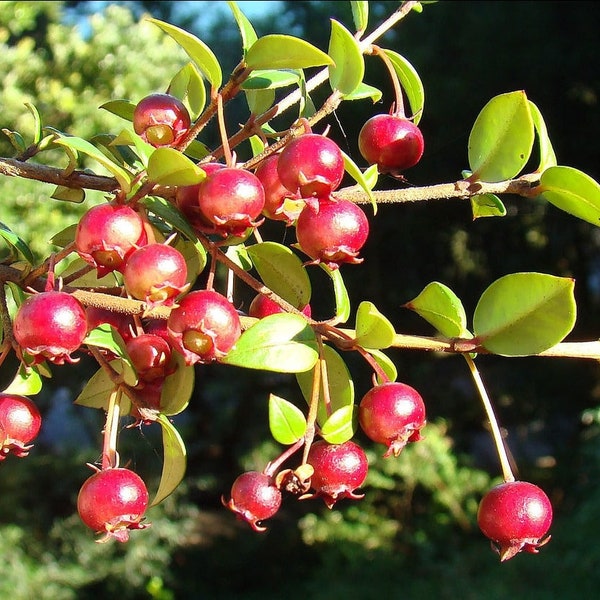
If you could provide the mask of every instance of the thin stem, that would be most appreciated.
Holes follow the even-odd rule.
[[[390,113],[398,116],[404,118],[406,117],[404,105],[404,101],[401,87],[398,76],[391,61],[383,49],[373,44],[372,49],[373,54],[381,58],[388,72],[393,85],[395,100],[395,106]]]
[[[118,467],[117,437],[118,431],[118,426],[120,418],[120,404],[122,393],[118,385],[112,391],[109,397],[109,401],[105,428],[104,433],[102,459],[102,469],[113,468]]]
[[[304,446],[302,464],[306,464],[308,459],[308,454],[316,432],[316,428],[315,424],[317,418],[320,395],[321,383],[321,369],[318,363],[313,370],[313,379],[311,393],[311,397],[307,419],[307,426],[304,438]]]

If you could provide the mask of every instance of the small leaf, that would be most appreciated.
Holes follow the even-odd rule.
[[[339,323],[345,323],[350,316],[350,309],[351,311],[349,296],[346,287],[339,269],[332,270],[325,265],[321,264],[320,267],[331,277],[333,285],[336,304],[336,309],[335,320]]]
[[[147,172],[149,180],[160,185],[175,186],[188,186],[197,184],[203,181],[206,177],[206,173],[192,161],[179,151],[173,148],[163,147],[156,149],[152,154],[149,159],[147,167]]]
[[[147,19],[157,26],[173,38],[178,45],[184,50],[199,69],[206,77],[214,90],[221,88],[222,80],[222,71],[218,60],[210,48],[203,42],[195,36],[175,26],[153,18]]]
[[[26,151],[27,145],[20,133],[11,130],[7,128],[2,128],[2,132],[8,137],[11,144],[14,147],[18,154],[21,154]]]
[[[342,444],[351,439],[355,434],[357,426],[357,415],[355,414],[354,405],[348,405],[337,410],[331,416],[323,425],[320,432],[321,436],[330,444]]]
[[[3,393],[29,396],[37,394],[41,391],[43,386],[42,379],[38,370],[35,366],[29,366],[27,367],[21,362],[15,376],[9,385],[3,391]]]
[[[353,92],[345,96],[344,99],[346,101],[356,100],[360,100],[369,98],[375,103],[379,102],[383,95],[382,91],[370,85],[366,84],[363,81]]]
[[[396,381],[398,373],[395,365],[391,359],[385,354],[379,350],[369,349],[369,354],[373,356],[373,357],[382,369],[387,377],[387,381]],[[380,384],[385,382],[386,380],[381,377],[377,373],[377,382]]]
[[[127,352],[126,345],[121,335],[116,328],[109,324],[103,323],[90,331],[84,340],[84,344],[107,350],[121,359],[122,363],[121,368],[125,367],[125,374],[124,379],[127,384],[134,385],[138,383],[136,372]]]
[[[33,144],[38,144],[42,141],[43,133],[42,121],[38,109],[31,103],[25,101],[25,105],[31,113],[34,119],[34,125],[33,129],[34,131],[33,140]]]
[[[15,233],[4,224],[5,223],[0,222],[0,236],[13,248],[19,252],[28,263],[33,264],[34,262],[34,256],[28,245]]]
[[[172,494],[184,478],[187,466],[187,457],[185,444],[178,431],[165,415],[159,414],[157,420],[162,429],[163,453],[163,467],[159,487],[149,506],[155,506]]]
[[[425,287],[418,296],[403,306],[414,311],[422,317],[443,335],[448,338],[459,337],[464,337],[467,332],[467,320],[465,310],[461,301],[451,289],[439,282],[432,282]]]
[[[368,25],[369,5],[369,1],[355,1],[351,0],[351,9],[352,13],[353,21],[356,31],[360,33],[365,31]]]
[[[132,123],[136,104],[130,101],[123,99],[109,101],[101,105],[99,108],[103,109]]]
[[[179,70],[170,82],[167,92],[185,102],[189,110],[192,120],[194,120],[200,115],[206,104],[206,90],[204,82],[194,63],[190,62]]]
[[[506,209],[499,197],[494,194],[488,193],[473,196],[470,198],[473,216],[474,220],[478,218],[487,217],[491,217],[506,216]]]
[[[309,370],[313,367],[318,359],[315,336],[313,331],[303,316],[285,313],[277,313],[263,318],[242,333],[234,347],[221,361],[222,363],[251,369],[265,370],[283,373],[296,373]]]
[[[540,178],[540,184],[536,189],[542,198],[561,210],[578,218],[600,227],[600,186],[598,182],[588,175],[572,167],[560,166],[546,168]]]
[[[532,118],[538,138],[540,154],[540,163],[536,172],[543,173],[547,168],[558,165],[555,153],[549,138],[545,122],[539,109],[533,102],[529,101],[529,104]]]
[[[78,188],[71,188],[58,185],[53,192],[50,197],[61,201],[66,201],[74,203],[80,203],[84,201],[85,197],[85,193],[84,189]]]
[[[473,173],[469,179],[493,182],[508,180],[518,175],[528,162],[535,137],[535,132],[529,102],[524,92],[518,91],[496,96],[487,103],[479,114],[470,133],[468,145],[468,157],[470,169]]]
[[[329,66],[329,79],[332,90],[336,90],[345,96],[352,93],[363,80],[365,69],[364,58],[357,39],[338,21],[331,19],[331,33],[329,43],[328,54],[334,60],[334,65]]]
[[[300,75],[298,71],[290,70],[254,70],[242,85],[242,89],[247,90],[272,90],[298,84],[300,80]]]
[[[171,416],[181,413],[188,405],[194,389],[195,379],[195,370],[193,365],[186,365],[184,358],[181,354],[173,352],[173,356],[176,363],[176,371],[165,378],[161,392],[160,408],[162,415]]]
[[[258,69],[301,69],[319,66],[332,65],[333,61],[327,54],[304,40],[293,36],[277,34],[270,34],[256,40],[249,49],[246,56],[247,67],[253,70]]]
[[[394,51],[385,49],[384,51],[391,61],[395,71],[398,76],[401,86],[408,100],[412,114],[414,124],[418,125],[422,117],[423,113],[425,98],[424,86],[417,71],[413,66],[405,57]]]
[[[132,131],[125,129],[110,142],[110,144],[116,147],[124,146],[126,147],[133,146],[135,149],[136,160],[145,168],[147,166],[149,158],[155,150],[155,148],[146,142],[139,136]]]
[[[246,16],[242,12],[237,5],[237,3],[229,0],[227,3],[233,14],[239,28],[242,40],[242,48],[245,55],[249,49],[257,39],[256,33],[252,25]]]
[[[373,208],[373,213],[376,214],[377,210],[377,203],[370,186],[359,167],[354,162],[349,156],[342,151],[345,171],[351,175],[354,179],[366,193],[370,201]],[[343,193],[341,193],[339,197],[343,197]]]
[[[473,323],[475,336],[480,344],[489,351],[499,355],[512,356],[524,356],[538,354],[562,341],[573,328],[576,318],[576,305],[574,297],[574,280],[540,273],[526,272],[507,275],[497,280],[488,287],[480,298],[474,313]]]
[[[245,95],[248,107],[252,115],[259,115],[265,113],[274,104],[276,95],[274,89],[267,89],[263,90],[245,90]]]
[[[307,425],[305,416],[301,410],[293,404],[284,399],[273,394],[269,396],[269,425],[272,436],[278,442],[285,445],[290,445],[295,443],[305,435]]]
[[[364,348],[381,349],[391,346],[394,340],[395,334],[394,328],[390,321],[382,314],[378,310],[372,302],[361,302],[358,307],[356,318],[356,343]]]
[[[109,400],[115,388],[115,384],[110,378],[105,369],[100,368],[87,382],[84,388],[74,401],[75,405],[99,409],[108,410]],[[131,405],[130,400],[124,392],[121,397],[120,408],[123,415],[128,414],[131,410]],[[119,361],[112,361],[111,366],[117,368]]]

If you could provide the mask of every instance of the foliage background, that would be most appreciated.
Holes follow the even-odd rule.
[[[406,450],[397,461],[382,461],[379,448],[369,448],[372,466],[363,502],[341,504],[332,512],[312,503],[288,503],[263,535],[258,536],[221,507],[220,498],[240,471],[261,465],[279,451],[268,438],[265,401],[270,391],[293,395],[288,379],[209,366],[198,373],[198,389],[179,425],[189,451],[189,473],[180,491],[148,515],[154,525],[122,547],[95,544],[74,513],[76,494],[98,452],[101,417],[70,405],[89,373],[90,364],[56,371],[50,388],[38,397],[46,417],[42,439],[26,461],[6,461],[0,469],[0,595],[14,599],[159,598],[375,598],[399,592],[408,598],[572,598],[592,595],[600,584],[600,551],[593,541],[600,532],[598,365],[588,360],[478,358],[478,364],[497,408],[521,477],[544,486],[557,509],[552,542],[537,556],[520,556],[501,566],[473,523],[478,497],[496,480],[499,470],[475,390],[460,358],[397,352],[394,356],[401,378],[420,390],[427,402],[430,422],[426,441]],[[420,73],[427,94],[422,127],[426,142],[425,158],[408,175],[410,186],[455,181],[466,166],[466,144],[471,125],[483,105],[496,94],[523,88],[543,113],[560,163],[576,167],[599,180],[599,136],[598,4],[586,2],[442,2],[426,5],[422,15],[413,14],[380,43],[406,56]],[[85,2],[3,2],[0,14],[0,126],[27,133],[33,124],[24,102],[37,106],[45,124],[84,137],[120,127],[119,119],[97,108],[111,98],[137,99],[163,89],[183,60],[167,37],[141,19],[146,13],[185,27],[203,39],[230,69],[239,60],[237,30],[225,2],[210,3],[210,20],[189,2],[118,2],[90,13],[82,28]],[[361,266],[344,272],[353,304],[369,299],[392,320],[398,332],[430,334],[425,325],[400,308],[432,280],[441,281],[453,289],[470,311],[488,283],[509,272],[532,270],[575,277],[579,313],[573,339],[598,339],[600,300],[599,230],[539,202],[508,198],[506,218],[471,220],[470,206],[459,201],[380,206]],[[0,218],[26,239],[41,257],[47,252],[47,240],[102,197],[91,193],[83,206],[50,200],[50,185],[2,177],[0,181]],[[289,2],[254,25],[259,34],[290,32],[326,49],[330,16],[350,24],[349,2]],[[355,158],[358,129],[369,116],[389,109],[389,86],[376,59],[367,62],[368,82],[384,89],[384,104],[346,103],[330,121],[332,137]],[[150,428],[122,432],[123,452],[150,481],[160,472],[157,433]],[[371,23],[393,10],[397,2],[371,2]],[[355,364],[357,395],[366,390],[366,374]],[[12,376],[10,363],[0,372],[0,385]],[[11,156],[10,145],[2,138],[0,155]]]

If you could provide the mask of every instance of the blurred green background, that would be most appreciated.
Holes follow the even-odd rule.
[[[287,502],[264,534],[257,534],[221,506],[221,498],[240,471],[260,467],[282,450],[268,436],[266,400],[270,391],[292,399],[298,392],[290,378],[213,366],[199,367],[197,387],[189,407],[176,421],[188,448],[189,464],[185,482],[173,496],[147,514],[153,527],[132,536],[128,545],[96,544],[75,513],[77,492],[99,452],[102,415],[71,405],[94,366],[83,359],[79,366],[56,369],[48,387],[37,398],[45,416],[43,435],[27,460],[9,459],[0,465],[0,597],[13,600],[160,599],[378,599],[398,594],[405,598],[543,599],[592,597],[600,585],[600,504],[599,371],[596,362],[570,359],[478,357],[478,365],[495,405],[520,477],[541,485],[552,499],[556,514],[550,543],[537,555],[519,555],[502,566],[477,528],[475,518],[479,498],[501,474],[478,397],[460,357],[391,352],[401,379],[419,389],[427,403],[429,422],[423,442],[409,446],[398,459],[381,459],[382,449],[363,442],[372,463],[362,502],[342,501],[331,511],[316,502]],[[576,167],[599,180],[598,40],[600,4],[589,2],[442,2],[424,5],[423,14],[413,13],[379,42],[405,56],[417,69],[425,85],[426,101],[421,126],[427,143],[423,160],[407,174],[409,186],[456,181],[467,166],[467,141],[471,126],[484,104],[496,94],[523,89],[543,114],[560,164]],[[185,58],[158,29],[142,21],[145,13],[181,26],[201,37],[221,60],[225,73],[238,63],[241,46],[234,20],[226,2],[3,2],[0,6],[0,127],[29,133],[33,124],[24,102],[35,104],[45,124],[84,138],[122,128],[122,121],[97,107],[113,98],[140,99],[150,92],[163,91]],[[469,203],[457,200],[380,207],[360,265],[343,271],[353,305],[369,299],[393,322],[398,332],[431,335],[429,327],[400,307],[435,279],[453,288],[471,315],[480,293],[496,278],[514,271],[537,271],[575,278],[578,318],[571,340],[592,340],[600,338],[600,231],[543,203],[507,197],[507,217],[472,221]],[[83,206],[51,200],[51,185],[4,177],[0,179],[0,219],[20,234],[41,258],[48,252],[47,240],[102,197],[91,193]],[[327,49],[330,17],[351,26],[350,2],[268,2],[252,21],[259,35],[289,32]],[[358,162],[356,139],[362,123],[373,114],[389,111],[391,87],[378,60],[368,59],[366,81],[385,91],[382,103],[346,102],[328,122],[331,136]],[[150,427],[121,432],[121,454],[151,482],[160,474],[160,435]],[[370,21],[375,25],[398,6],[398,2],[371,2]],[[358,396],[369,387],[364,366],[350,361]],[[0,375],[2,388],[11,379],[14,365],[6,362]],[[13,156],[5,136],[0,139],[0,156]],[[316,296],[315,311],[328,310]]]

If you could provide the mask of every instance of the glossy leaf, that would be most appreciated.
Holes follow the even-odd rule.
[[[397,369],[393,361],[385,354],[382,351],[374,349],[369,349],[369,353],[375,360],[385,373],[387,380],[381,377],[379,373],[376,374],[378,384],[384,383],[386,381],[396,381],[398,373],[397,374]]]
[[[467,331],[467,318],[462,302],[450,288],[440,282],[432,282],[423,289],[418,296],[403,306],[414,311],[422,317],[444,336],[449,338],[458,337],[463,337]]]
[[[37,394],[42,390],[43,385],[43,381],[38,370],[35,366],[26,366],[21,362],[15,376],[8,386],[3,391],[3,393],[30,396]]]
[[[325,439],[328,443],[335,444],[342,444],[351,439],[355,434],[357,426],[357,416],[353,405],[348,405],[337,410],[331,416],[323,425],[320,431],[321,437]]]
[[[43,132],[42,121],[38,110],[36,106],[29,102],[25,102],[25,105],[31,113],[33,117],[34,121],[33,132],[34,130],[33,139],[33,144],[38,144],[42,141],[43,137]]]
[[[419,123],[423,114],[425,99],[425,93],[423,84],[418,73],[411,63],[406,58],[394,51],[385,49],[384,51],[391,61],[395,71],[398,76],[401,86],[408,100],[415,125]],[[409,116],[407,111],[406,116]]]
[[[344,101],[355,100],[360,100],[369,98],[375,103],[379,102],[383,95],[382,91],[375,87],[362,82],[354,91],[344,97]]]
[[[304,317],[297,315],[285,313],[277,313],[263,318],[242,333],[234,347],[221,361],[222,363],[251,369],[264,370],[283,373],[296,373],[309,370],[314,366],[318,358],[314,333]]]
[[[499,217],[506,215],[506,209],[499,197],[490,193],[473,196],[470,199],[472,210],[474,220],[478,218],[489,217]]]
[[[540,184],[537,189],[541,197],[556,207],[578,218],[600,227],[600,186],[598,182],[588,175],[572,167],[560,166],[546,168],[540,178]]]
[[[203,181],[206,177],[206,173],[192,161],[180,152],[173,148],[162,147],[156,149],[149,158],[147,168],[147,172],[149,180],[157,184],[169,186],[189,186],[197,184]]]
[[[394,340],[395,332],[393,325],[375,306],[372,302],[362,301],[358,307],[356,317],[356,343],[364,348],[381,349],[391,346]]]
[[[171,24],[152,18],[147,19],[157,26],[174,39],[177,44],[182,48],[205,76],[215,90],[221,87],[222,81],[222,71],[218,60],[210,48],[203,42],[195,36]]]
[[[119,358],[113,361],[115,368],[118,363],[118,371],[123,374],[124,381],[129,385],[134,386],[138,383],[138,378],[134,367],[128,355],[125,344],[119,332],[111,325],[104,323],[90,331],[84,340],[84,344],[107,350]]]
[[[251,23],[239,8],[236,2],[228,1],[227,3],[232,12],[238,26],[242,40],[242,48],[245,55],[249,49],[257,39],[257,35]]]
[[[357,32],[364,32],[366,29],[368,24],[369,8],[369,1],[350,1],[353,20],[353,22]]]
[[[192,120],[194,120],[200,115],[206,104],[206,89],[204,81],[193,62],[190,62],[180,69],[172,79],[167,90],[168,93],[178,98],[186,103],[190,113]]]
[[[545,122],[539,109],[533,102],[529,101],[529,105],[536,133],[537,133],[540,155],[540,163],[538,167],[537,172],[543,173],[547,168],[558,165],[555,153],[549,138]]]
[[[246,64],[249,69],[302,69],[312,67],[329,65],[333,64],[332,59],[324,52],[302,39],[288,35],[276,34],[271,34],[259,38],[249,49],[246,56]]]
[[[304,414],[298,407],[286,400],[278,396],[271,394],[269,398],[269,425],[272,436],[278,442],[285,445],[289,445],[293,444],[302,438],[306,432],[307,424]]]
[[[363,80],[365,69],[364,58],[357,39],[338,21],[331,19],[331,30],[328,53],[335,63],[329,67],[329,80],[332,90],[337,90],[343,95],[351,94]]]
[[[149,158],[155,150],[155,148],[146,142],[139,136],[129,129],[123,129],[110,143],[112,146],[126,146],[135,148],[135,152],[136,156],[143,168],[147,166]]]
[[[24,139],[19,132],[11,130],[7,128],[2,128],[2,132],[7,136],[11,144],[16,150],[17,154],[21,154],[26,151],[27,145]]]
[[[574,279],[531,272],[510,274],[498,279],[487,288],[480,298],[475,310],[473,320],[474,334],[478,342],[489,351],[496,354],[508,356],[523,356],[537,354],[561,342],[574,326],[576,318],[576,305],[574,297]]]
[[[262,114],[271,108],[275,101],[276,94],[274,89],[265,89],[263,90],[245,90],[245,95],[248,107],[252,115],[258,115]]]
[[[351,307],[348,292],[339,269],[332,270],[325,265],[320,264],[320,267],[331,277],[333,285],[335,298],[336,308],[335,320],[339,323],[345,323],[350,316]]]
[[[22,238],[21,238],[9,228],[4,223],[0,222],[0,235],[8,244],[11,247],[18,251],[28,263],[33,264],[34,262],[34,257],[32,252],[29,247]]]
[[[300,258],[288,247],[275,242],[263,242],[247,247],[247,251],[263,283],[270,289],[295,307],[303,307],[309,303],[311,298],[311,282],[306,270]]]
[[[187,466],[187,454],[184,442],[176,428],[165,415],[160,414],[157,418],[162,430],[163,454],[163,465],[159,487],[149,506],[157,505],[170,495],[179,485],[184,478]]]
[[[183,356],[179,353],[174,352],[173,356],[176,363],[176,371],[165,378],[161,392],[160,407],[161,413],[167,416],[172,416],[180,413],[187,408],[190,399],[194,389],[195,379],[195,370],[193,365],[186,365]]]
[[[373,214],[376,214],[378,205],[372,192],[372,188],[360,169],[350,157],[342,151],[345,171],[353,177],[353,178],[367,194],[373,208]],[[343,193],[339,193],[339,197],[343,197]]]
[[[470,179],[488,182],[496,182],[510,179],[518,175],[527,163],[530,157],[535,136],[535,131],[529,102],[524,92],[517,91],[496,96],[487,103],[479,114],[470,133],[468,144],[468,157],[470,169],[472,173]]]
[[[100,368],[87,382],[84,388],[74,401],[74,404],[91,408],[101,409],[107,412],[110,397],[115,388],[115,384],[110,378],[105,369]],[[121,397],[120,408],[123,415],[131,413],[131,402],[125,392]],[[118,371],[119,360],[111,361],[111,365]]]
[[[272,70],[267,69],[263,70],[254,70],[242,85],[242,89],[246,90],[256,90],[277,89],[299,84],[300,76],[298,72],[293,70]]]
[[[117,99],[102,104],[99,108],[103,109],[132,123],[136,104],[128,100],[122,99]]]

